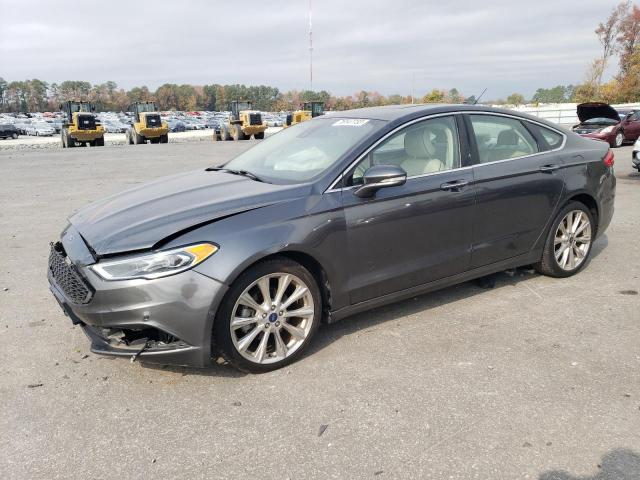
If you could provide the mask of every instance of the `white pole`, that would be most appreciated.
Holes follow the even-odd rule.
[[[310,90],[313,91],[313,54],[312,31],[312,0],[309,0],[309,42],[310,64]]]

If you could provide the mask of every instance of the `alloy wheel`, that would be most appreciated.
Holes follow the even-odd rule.
[[[592,230],[590,220],[588,216],[584,211],[578,210],[572,210],[565,215],[556,230],[554,244],[554,253],[556,261],[559,267],[566,271],[571,271],[576,269],[583,263],[586,258],[590,248],[592,239],[591,234]]]
[[[289,273],[273,273],[261,277],[248,286],[239,297],[235,303],[229,325],[233,345],[241,356],[254,363],[267,364],[279,362],[291,355],[305,343],[314,321],[314,303],[312,294],[308,286],[298,277]]]

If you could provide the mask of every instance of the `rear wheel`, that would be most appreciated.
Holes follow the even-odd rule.
[[[11,136],[11,138],[15,140],[16,139],[18,138],[18,134],[17,133],[13,133]]]
[[[311,273],[301,265],[286,258],[276,258],[258,264],[244,272],[233,284],[219,307],[214,324],[214,343],[227,361],[242,371],[259,373],[278,369],[294,361],[301,356],[319,327],[322,309],[320,291]]]
[[[163,134],[165,135],[161,135],[159,142],[164,144],[168,143],[168,134]]]
[[[593,216],[587,207],[579,202],[572,202],[560,211],[553,223],[547,239],[541,261],[533,267],[542,274],[554,277],[568,277],[580,271],[586,265],[591,249],[595,232],[595,224]]]
[[[94,143],[95,143],[95,146],[104,146],[105,144],[104,137],[99,137],[101,138],[96,139]]]
[[[264,139],[265,133],[263,132],[258,133],[254,134],[254,138],[257,140],[259,140]]]

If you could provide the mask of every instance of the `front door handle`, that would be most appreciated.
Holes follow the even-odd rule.
[[[469,185],[469,181],[459,180],[455,181],[444,183],[440,186],[440,189],[446,191],[459,191],[466,186]]]
[[[539,170],[544,173],[551,173],[559,169],[560,167],[559,165],[553,164],[549,164],[540,167]]]

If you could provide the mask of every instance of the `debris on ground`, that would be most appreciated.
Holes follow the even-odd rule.
[[[320,426],[318,433],[318,437],[322,436],[324,432],[325,432],[328,427],[328,424],[324,424]]]
[[[41,383],[36,383],[32,384],[28,384],[27,387],[28,388],[36,388],[41,387],[44,385]]]
[[[638,295],[638,291],[636,290],[623,290],[618,292],[621,294],[624,295]]]
[[[240,401],[236,401],[232,403],[232,406],[242,406],[242,403]]]

